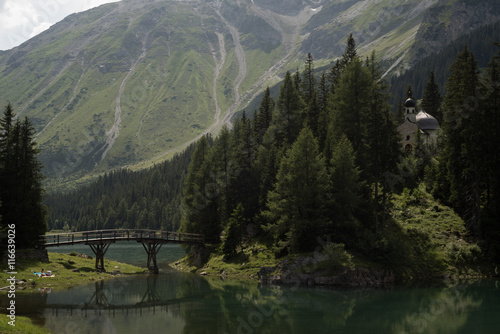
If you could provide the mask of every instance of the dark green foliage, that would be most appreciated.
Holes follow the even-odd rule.
[[[265,229],[274,237],[277,254],[288,248],[292,251],[308,251],[314,248],[315,237],[325,224],[326,217],[325,213],[328,206],[328,178],[324,161],[319,154],[318,144],[310,129],[306,127],[301,132],[297,140],[287,152],[281,161],[274,189],[269,193],[267,207],[263,214],[267,222]]]
[[[331,211],[329,215],[331,219],[325,231],[327,235],[333,235],[334,240],[343,241],[352,237],[359,224],[356,218],[356,212],[363,201],[361,197],[361,190],[362,184],[360,178],[360,172],[355,163],[355,153],[348,139],[344,135],[334,148],[330,165],[330,178],[332,202],[330,209]]]
[[[263,137],[265,133],[269,127],[271,123],[273,113],[275,104],[273,99],[270,95],[270,90],[268,86],[265,91],[264,96],[260,104],[258,113],[256,114],[254,127],[256,132],[256,139],[258,144],[262,144]]]
[[[46,228],[46,208],[43,204],[43,194],[42,181],[44,177],[41,172],[42,166],[37,159],[39,151],[35,142],[35,131],[27,116],[22,123],[19,119],[14,122],[14,115],[11,105],[7,104],[3,116],[0,122],[0,197],[2,204],[0,211],[2,218],[0,229],[5,230],[9,224],[15,224],[16,238],[16,248],[31,248],[40,246],[40,240],[39,236],[45,234]]]
[[[195,149],[183,189],[183,209],[184,209],[181,226],[181,231],[191,233],[201,233],[205,235],[205,241],[209,243],[218,243],[221,230],[221,226],[218,214],[219,204],[218,197],[220,194],[220,180],[211,165],[215,158],[214,153],[210,154],[211,145],[206,137],[202,137],[198,142]]]
[[[342,63],[344,67],[346,66],[352,61],[357,58],[357,54],[355,41],[353,37],[352,33],[348,36],[346,48],[344,53],[342,57]]]
[[[331,96],[329,103],[331,117],[328,137],[329,145],[333,145],[340,137],[344,133],[350,141],[358,155],[358,162],[362,162],[366,163],[366,124],[365,119],[369,112],[371,103],[370,94],[366,93],[370,91],[371,76],[369,71],[357,57],[349,63],[343,72],[339,82],[335,90],[335,94]]]
[[[303,78],[302,79],[302,90],[304,97],[305,103],[309,104],[314,97],[316,89],[316,80],[314,74],[314,62],[311,53],[308,53],[307,58],[305,64],[304,72],[302,74]]]
[[[227,230],[222,247],[222,251],[226,256],[231,257],[235,255],[237,249],[240,245],[242,241],[245,230],[245,225],[246,221],[244,217],[244,210],[243,206],[240,202],[236,208],[231,215],[228,222]]]
[[[451,73],[446,86],[448,93],[444,100],[444,133],[446,137],[446,146],[441,158],[447,161],[446,167],[451,192],[450,201],[462,214],[468,216],[467,222],[471,231],[478,233],[480,201],[481,167],[486,156],[483,150],[484,141],[481,137],[485,120],[481,109],[474,105],[469,104],[474,96],[479,81],[477,64],[473,55],[466,47],[462,52],[458,54],[456,59],[451,68]]]
[[[177,155],[169,161],[139,172],[133,172],[125,169],[107,173],[91,184],[78,190],[63,194],[59,193],[47,194],[45,202],[50,209],[50,214],[48,222],[49,229],[61,230],[66,223],[73,230],[86,230],[103,229],[106,223],[114,228],[152,228],[156,226],[164,230],[177,230],[180,225],[182,210],[181,202],[182,186],[186,177],[188,167],[195,145],[191,145],[181,154]]]
[[[314,250],[318,245],[318,237],[330,236],[330,240],[343,243],[372,259],[391,265],[404,266],[405,261],[423,257],[436,269],[440,268],[427,234],[413,229],[405,230],[390,217],[392,199],[406,186],[408,195],[422,192],[417,187],[422,181],[443,201],[454,203],[457,209],[465,208],[463,215],[476,214],[470,222],[471,231],[483,231],[493,238],[498,235],[499,179],[494,167],[499,165],[498,107],[498,60],[494,61],[480,81],[471,54],[461,55],[448,84],[449,95],[445,98],[445,117],[444,134],[438,141],[437,149],[425,147],[418,132],[414,152],[397,166],[402,154],[394,116],[390,110],[388,88],[374,53],[363,62],[356,54],[354,41],[351,36],[344,56],[327,75],[322,73],[318,86],[312,74],[313,65],[312,56],[308,55],[304,73],[286,74],[275,106],[268,88],[253,119],[247,118],[245,111],[234,123],[233,130],[223,129],[217,138],[204,137],[186,153],[177,157],[162,170],[152,169],[144,174],[146,186],[123,197],[112,195],[101,189],[91,195],[100,199],[91,211],[87,208],[86,224],[98,228],[105,226],[178,228],[181,213],[177,208],[181,195],[179,184],[183,184],[181,231],[205,234],[206,242],[220,244],[223,230],[225,235],[221,250],[228,256],[235,255],[249,224],[262,240],[273,244],[275,252],[280,255]],[[459,107],[468,104],[467,96],[478,92],[482,94],[475,112],[465,115]],[[167,174],[169,192],[156,190],[152,184],[162,184]],[[118,172],[105,176],[108,186],[118,182]],[[479,206],[470,201],[471,191],[479,195]],[[166,213],[144,205],[156,207],[171,208]],[[165,219],[173,215],[178,218],[173,223]],[[496,247],[490,246],[489,253],[497,254]],[[60,218],[57,224],[64,226],[65,220]],[[410,98],[413,94],[411,87],[406,92]],[[435,84],[428,91],[437,93]],[[148,197],[149,192],[155,192],[155,197]],[[424,274],[428,267],[419,268]],[[484,123],[487,118],[492,126]]]
[[[438,85],[435,80],[434,70],[430,72],[429,80],[426,85],[423,93],[422,108],[424,111],[433,116],[438,120],[439,124],[443,124],[443,118],[441,110],[441,105],[442,99],[440,89]]]
[[[295,140],[302,126],[304,117],[304,103],[296,84],[294,84],[290,72],[287,72],[276,104],[276,112],[273,116],[272,123],[272,130],[274,133],[274,139],[279,147],[284,143],[291,145]]]

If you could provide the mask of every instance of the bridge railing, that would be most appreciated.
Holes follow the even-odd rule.
[[[181,243],[204,243],[204,235],[200,234],[184,233],[158,230],[136,229],[110,229],[106,230],[101,230],[74,232],[67,233],[49,234],[41,236],[41,241],[46,245],[57,245],[79,243],[94,241],[109,241],[132,240],[150,240],[169,241]]]

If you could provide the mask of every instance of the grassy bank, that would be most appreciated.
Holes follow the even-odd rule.
[[[98,274],[95,270],[95,259],[87,258],[75,253],[70,254],[54,253],[48,253],[49,257],[49,263],[45,263],[37,260],[25,259],[16,261],[16,279],[27,281],[17,285],[17,293],[28,292],[42,288],[62,289],[80,285],[87,284],[100,280],[108,279],[123,275],[133,275],[143,273],[145,269],[138,267],[118,262],[105,259],[105,267],[107,272]],[[6,269],[0,272],[0,289],[8,285],[7,279],[11,276],[6,273]],[[50,270],[56,277],[39,277],[33,274],[33,272],[40,272],[42,268],[46,271]],[[4,294],[7,290],[2,290]]]
[[[49,288],[55,290],[60,290],[80,285],[88,284],[99,280],[103,280],[126,275],[131,275],[142,274],[146,269],[118,262],[105,259],[105,263],[106,273],[97,273],[95,270],[95,259],[87,258],[75,253],[70,254],[54,253],[48,253],[49,259],[49,263],[31,259],[19,259],[16,263],[16,279],[26,281],[20,282],[16,285],[16,294],[27,293],[39,293],[40,290]],[[0,314],[0,333],[21,333],[40,334],[51,333],[48,329],[35,325],[28,317],[16,316],[15,323],[15,327],[8,324],[9,318],[4,314]],[[56,277],[39,277],[33,274],[33,272],[39,272],[42,268],[50,270]],[[7,275],[6,271],[3,267],[0,276],[0,288],[8,285],[7,279],[12,275]],[[2,289],[0,293],[7,293],[7,289]]]
[[[32,323],[31,319],[27,317],[17,316],[16,315],[15,326],[8,325],[9,318],[4,315],[0,315],[0,333],[19,334],[43,334],[52,333],[48,329],[38,326]]]

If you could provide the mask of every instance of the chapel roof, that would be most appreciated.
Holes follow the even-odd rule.
[[[425,130],[435,130],[439,129],[439,122],[431,115],[422,110],[416,116],[416,122],[420,128],[420,129]]]
[[[416,105],[415,101],[411,98],[408,98],[405,102],[405,104],[404,102],[405,107],[409,108],[411,107],[415,107]]]

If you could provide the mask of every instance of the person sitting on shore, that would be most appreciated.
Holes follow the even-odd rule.
[[[46,273],[45,274],[43,267],[41,270],[40,277],[44,277],[47,276]]]

